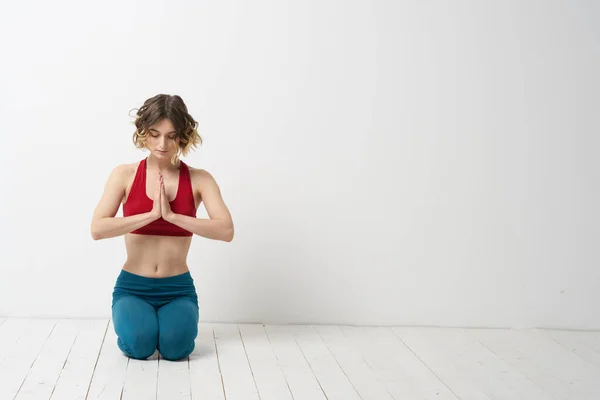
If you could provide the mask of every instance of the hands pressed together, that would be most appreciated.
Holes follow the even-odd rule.
[[[161,217],[165,220],[168,221],[173,217],[174,213],[171,209],[165,189],[164,184],[162,173],[159,172],[157,175],[155,192],[154,194],[153,207],[150,213],[156,219]]]

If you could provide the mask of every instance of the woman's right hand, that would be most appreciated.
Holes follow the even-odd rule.
[[[160,171],[157,175],[156,184],[155,183],[156,188],[154,194],[153,207],[150,213],[154,220],[158,219],[162,216],[161,209],[161,205],[162,181],[162,177]]]

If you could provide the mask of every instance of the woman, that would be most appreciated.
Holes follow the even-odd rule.
[[[127,356],[138,359],[148,358],[158,349],[162,357],[169,360],[186,358],[193,350],[198,327],[199,311],[195,286],[186,262],[193,234],[207,238],[229,242],[233,239],[234,229],[230,213],[222,198],[219,187],[207,170],[191,168],[178,158],[203,141],[197,131],[197,123],[189,113],[181,97],[160,94],[147,100],[137,112],[133,140],[136,147],[149,150],[148,157],[136,163],[119,165],[113,169],[105,185],[103,194],[94,212],[91,224],[91,234],[94,240],[104,239],[125,235],[127,258],[115,284],[112,300],[112,317],[118,346]],[[202,201],[210,219],[196,218],[197,207]],[[123,217],[115,216],[122,202]]]

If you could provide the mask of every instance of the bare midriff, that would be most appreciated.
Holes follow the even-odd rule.
[[[125,235],[125,240],[127,256],[123,269],[128,272],[147,277],[159,278],[172,276],[182,274],[188,271],[187,258],[192,238],[192,236],[168,236],[146,235],[132,234],[130,233]]]

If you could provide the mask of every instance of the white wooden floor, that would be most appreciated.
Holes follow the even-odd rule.
[[[397,399],[566,399],[589,400],[600,399],[600,332],[585,332],[526,330],[477,330],[422,328],[372,328],[368,327],[201,324],[196,349],[187,361],[171,362],[161,359],[158,354],[145,361],[129,359],[118,350],[112,325],[109,320],[0,319],[0,400],[11,399],[180,399],[184,398],[242,400],[328,399],[333,400],[372,399],[376,400]]]

